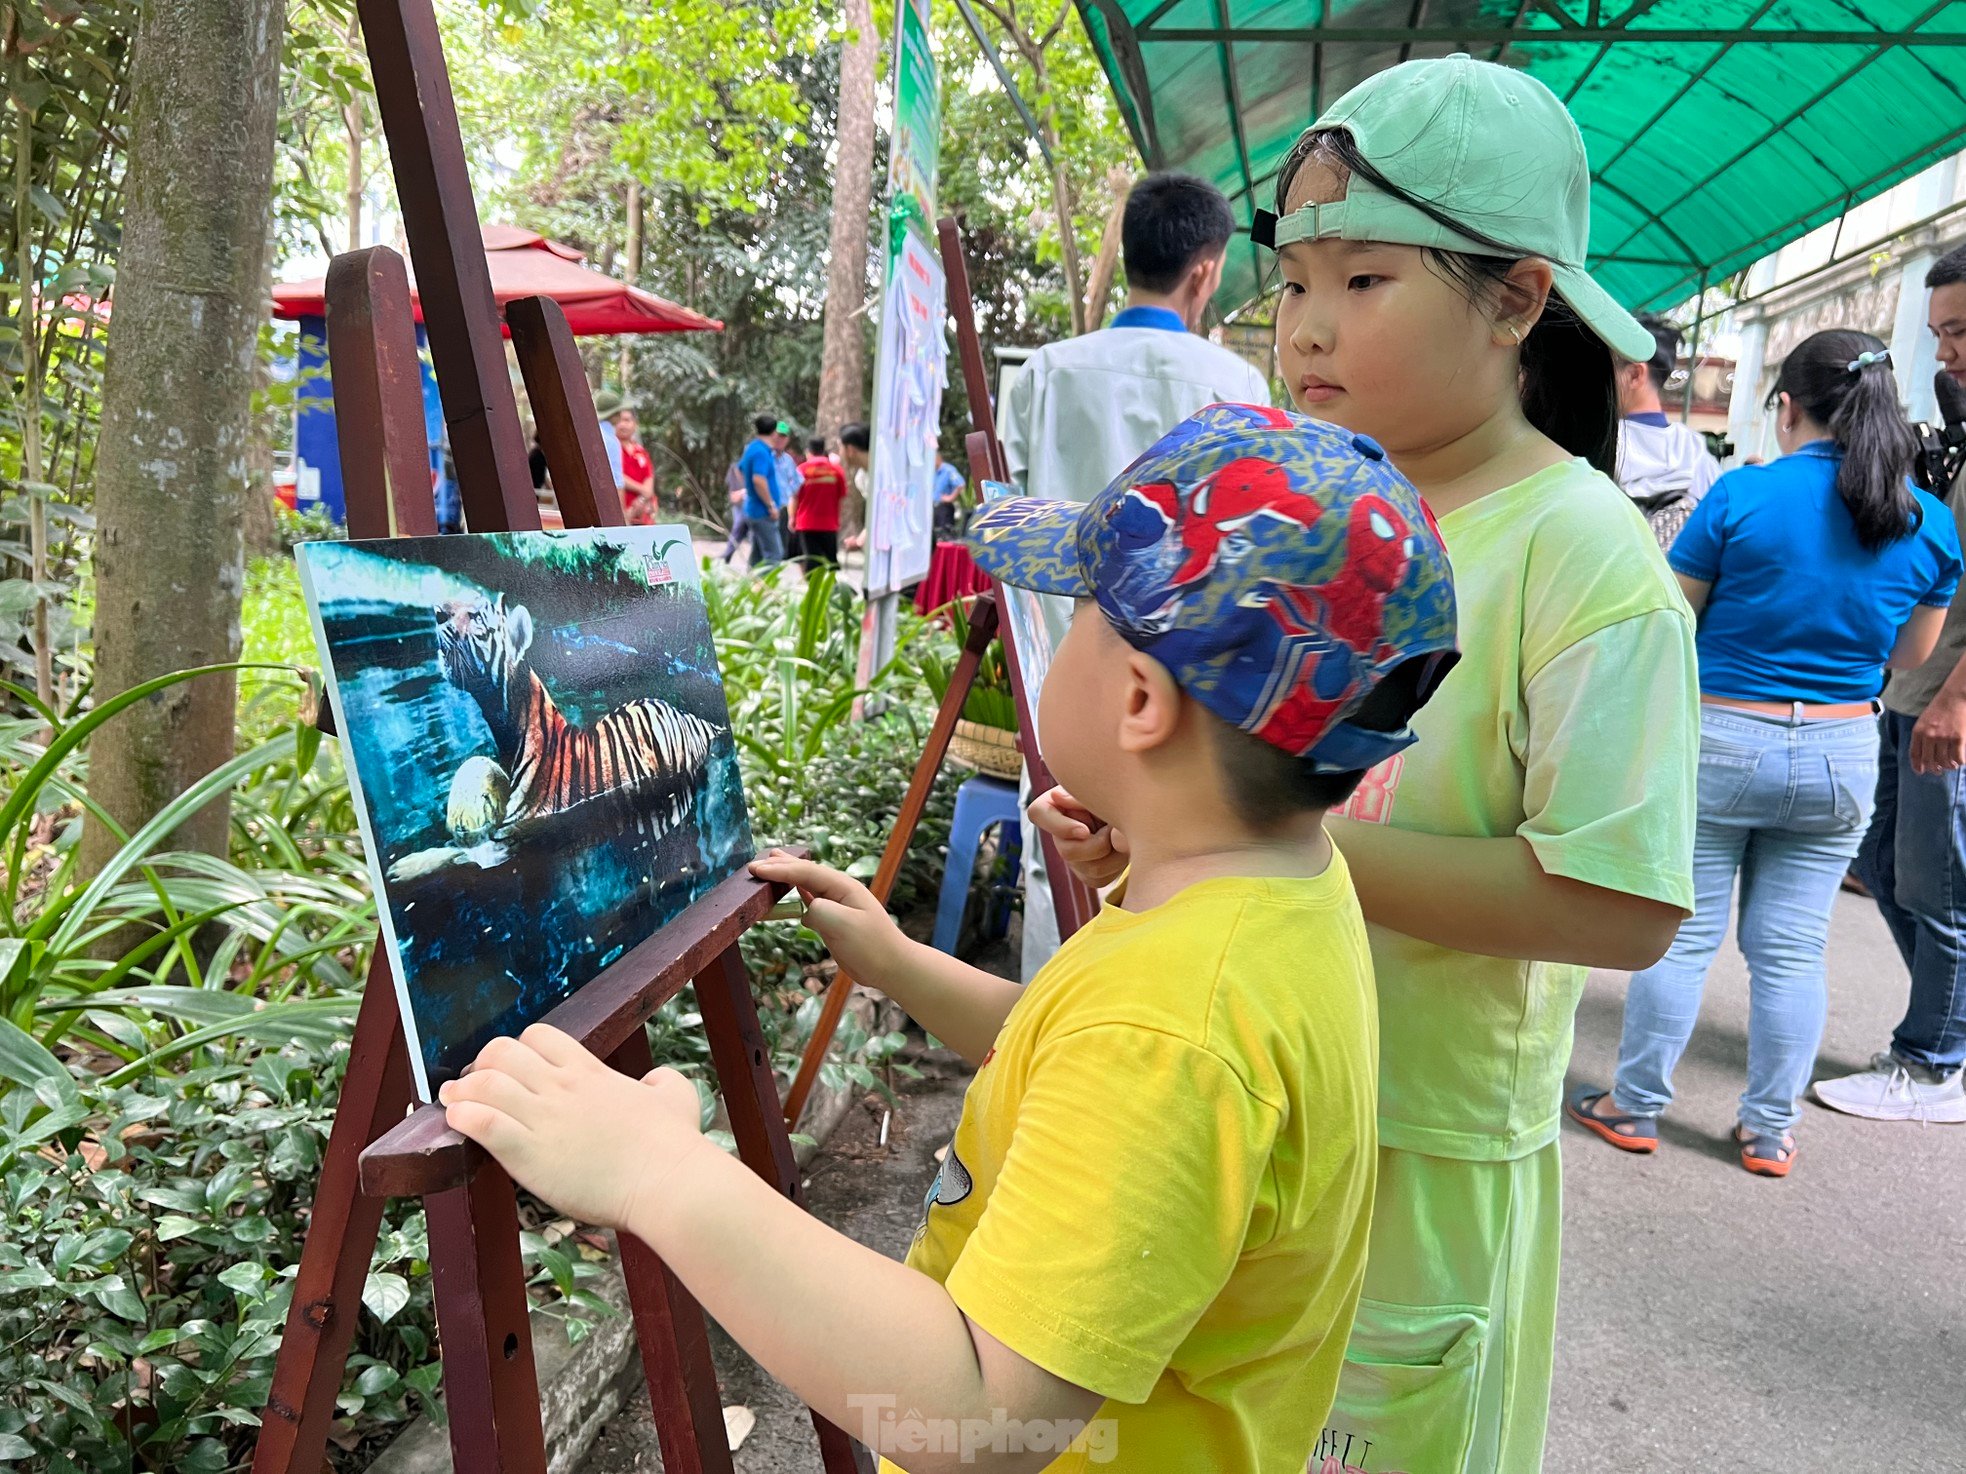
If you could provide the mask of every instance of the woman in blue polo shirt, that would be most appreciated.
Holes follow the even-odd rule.
[[[1958,533],[1945,506],[1907,481],[1916,448],[1881,341],[1867,334],[1829,330],[1807,339],[1783,362],[1773,398],[1782,457],[1769,465],[1737,469],[1718,479],[1675,541],[1668,559],[1697,615],[1702,718],[1695,869],[1696,907],[1664,959],[1630,980],[1617,1076],[1610,1092],[1579,1086],[1568,1103],[1573,1118],[1614,1146],[1641,1153],[1657,1149],[1656,1120],[1672,1099],[1671,1076],[1694,1027],[1707,970],[1723,939],[1737,871],[1742,875],[1739,939],[1751,973],[1747,1081],[1735,1134],[1744,1168],[1761,1176],[1786,1176],[1794,1159],[1797,1101],[1808,1082],[1826,1013],[1825,946],[1833,898],[1868,824],[1877,776],[1875,705],[1885,669],[1917,666],[1932,651],[1962,570]]]

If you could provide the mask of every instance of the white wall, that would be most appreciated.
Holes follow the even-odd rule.
[[[1763,259],[1750,269],[1745,296],[1752,299],[1734,312],[1728,328],[1737,336],[1737,372],[1728,422],[1737,457],[1774,455],[1772,421],[1764,405],[1782,357],[1807,335],[1827,328],[1848,327],[1875,333],[1889,342],[1896,376],[1910,416],[1915,420],[1933,416],[1936,344],[1927,326],[1928,292],[1922,280],[1937,256],[1966,242],[1966,207],[1966,174],[1965,155],[1954,155]],[[1948,210],[1954,211],[1932,225],[1909,229]],[[1842,264],[1822,270],[1834,258]]]

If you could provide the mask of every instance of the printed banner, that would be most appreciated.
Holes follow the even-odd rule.
[[[927,0],[905,0],[898,5],[893,53],[893,81],[896,109],[889,160],[889,221],[875,381],[871,494],[868,512],[868,594],[885,594],[919,581],[929,569],[933,539],[933,479],[936,435],[946,375],[946,289],[934,238],[936,168],[941,122],[939,79],[931,45]]]

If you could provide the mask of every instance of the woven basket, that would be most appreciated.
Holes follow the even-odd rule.
[[[977,769],[986,775],[1010,781],[1018,781],[1022,772],[1022,760],[1015,733],[965,720],[958,720],[951,738],[949,753],[955,760]]]

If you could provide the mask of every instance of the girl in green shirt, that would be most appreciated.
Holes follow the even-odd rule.
[[[1372,772],[1330,830],[1346,855],[1370,929],[1381,1010],[1380,1178],[1365,1288],[1332,1420],[1312,1459],[1414,1474],[1540,1469],[1553,1349],[1560,1218],[1557,1137],[1574,1014],[1587,968],[1641,969],[1663,954],[1692,902],[1690,867],[1698,729],[1692,620],[1641,517],[1614,483],[1617,360],[1649,358],[1653,339],[1584,272],[1590,180],[1582,142],[1562,104],[1540,82],[1507,68],[1456,57],[1407,63],[1367,80],[1317,120],[1278,173],[1277,216],[1259,215],[1255,233],[1279,254],[1278,364],[1299,409],[1376,439],[1435,511],[1455,568],[1463,659],[1412,723],[1420,743]],[[1061,793],[1034,803],[1033,815],[1087,880],[1110,880],[1124,864],[1125,841]]]

